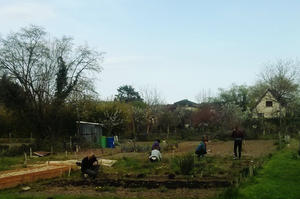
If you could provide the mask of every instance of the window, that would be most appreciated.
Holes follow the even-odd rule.
[[[272,107],[273,105],[272,101],[266,101],[266,107]]]

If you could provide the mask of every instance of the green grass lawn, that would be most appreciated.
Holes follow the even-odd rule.
[[[224,198],[251,199],[300,199],[300,160],[297,156],[297,142],[294,141],[291,146],[284,149],[274,154],[272,158],[268,161],[258,173],[258,175],[254,177],[237,189],[229,189],[222,194],[219,198]]]
[[[0,171],[12,169],[16,166],[18,165],[22,165],[24,162],[24,158],[21,156],[18,156],[14,157],[0,157]]]

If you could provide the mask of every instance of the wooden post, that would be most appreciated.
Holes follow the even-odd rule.
[[[30,158],[32,158],[32,148],[30,146]]]
[[[72,150],[72,136],[70,136],[70,144],[69,142],[70,146],[70,150]]]
[[[27,167],[27,155],[25,151],[24,154],[24,167]]]
[[[65,154],[66,159],[68,155],[68,151],[66,149]]]
[[[175,150],[173,148],[172,152],[172,156],[174,159],[175,155],[173,154],[175,154]]]
[[[71,166],[69,166],[68,177],[70,177],[71,173]]]
[[[249,176],[252,177],[253,175],[253,167],[254,166],[250,165],[249,170]]]
[[[11,133],[9,133],[9,144],[11,141]]]

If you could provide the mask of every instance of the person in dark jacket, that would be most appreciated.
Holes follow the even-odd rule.
[[[94,178],[98,175],[99,167],[98,161],[94,153],[92,153],[87,156],[88,157],[83,158],[83,159],[81,163],[81,170],[82,174],[86,174],[90,177]]]
[[[160,141],[161,140],[157,139],[152,146],[152,150],[156,149],[160,151],[160,148],[161,150],[159,143],[160,145]]]
[[[199,145],[197,147],[195,151],[195,153],[199,158],[201,157],[205,157],[203,156],[207,153],[207,149],[206,147],[208,140],[209,139],[205,136],[203,137],[202,138]]]
[[[240,129],[237,127],[235,127],[232,132],[232,137],[234,140],[234,159],[241,158],[242,144],[242,143],[244,139],[244,132]],[[238,154],[237,152],[238,150]]]

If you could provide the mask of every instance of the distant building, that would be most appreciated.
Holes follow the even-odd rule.
[[[197,111],[199,106],[198,104],[193,102],[186,99],[179,101],[174,103],[173,106],[177,108],[180,108],[186,110],[193,111]]]
[[[95,144],[99,143],[100,138],[102,135],[102,128],[100,123],[96,123],[81,121],[76,121],[76,122],[78,126],[78,130],[77,135],[84,138],[86,142],[90,143],[91,144]]]
[[[281,116],[285,116],[286,110],[284,106],[278,101],[272,91],[273,90],[268,89],[257,102],[257,103],[252,112],[253,114],[253,118],[265,118],[269,119],[274,118],[278,118]]]

